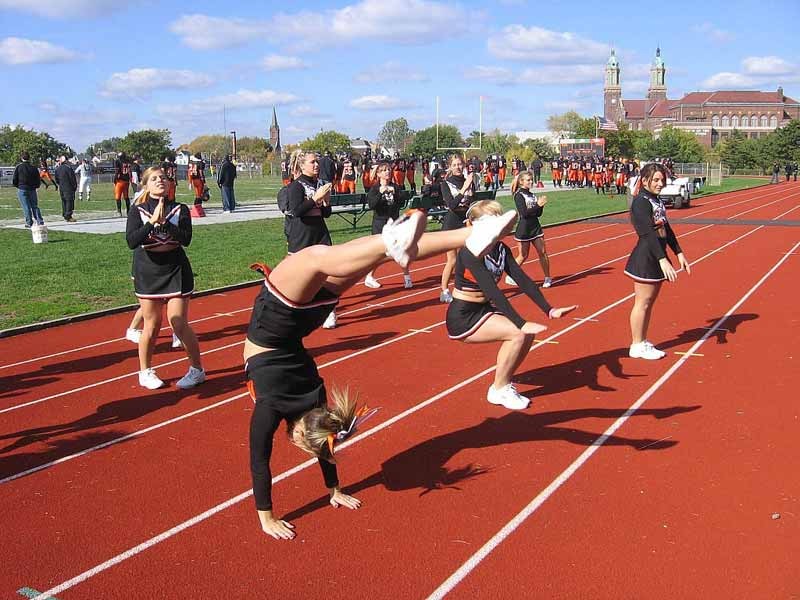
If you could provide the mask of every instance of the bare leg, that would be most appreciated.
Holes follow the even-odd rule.
[[[141,306],[139,307],[135,313],[129,326],[129,329],[137,329],[137,330],[142,328],[143,318],[143,312]]]
[[[536,238],[533,242],[539,256],[540,263],[544,274],[544,277],[549,278],[550,276],[550,268],[549,257],[546,250],[546,247],[544,238]]]
[[[498,353],[494,384],[495,389],[499,389],[509,384],[514,373],[524,359],[536,336],[523,333],[506,316],[495,314],[490,317],[476,332],[464,340],[468,343],[485,343],[501,341],[501,347]]]
[[[528,258],[530,249],[530,242],[526,241],[519,242],[519,244],[517,257],[515,259],[517,264],[521,266],[524,262]]]
[[[653,306],[661,288],[661,282],[653,283],[646,283],[635,281],[634,286],[635,298],[633,307],[630,316],[630,323],[632,340],[632,344],[637,344],[647,339],[647,334]]]
[[[286,257],[269,275],[270,282],[288,298],[299,303],[309,302],[323,285],[336,293],[341,293],[359,281],[365,274],[383,263],[392,260],[387,257],[383,240],[380,235],[373,235],[335,246],[312,246]],[[455,257],[455,249],[462,247],[470,233],[468,227],[458,230],[426,233],[418,240],[416,258],[422,259],[451,250]]]
[[[140,299],[140,303],[144,321],[138,348],[140,366],[140,370],[144,370],[150,368],[152,364],[152,358],[156,341],[161,325],[163,300],[159,299]]]
[[[170,299],[167,304],[167,313],[168,319],[173,330],[183,344],[191,365],[196,368],[202,369],[198,340],[188,321],[189,298],[183,298],[179,297]]]
[[[448,251],[446,263],[443,269],[441,280],[441,287],[442,291],[447,291],[449,288],[449,282],[455,267],[456,259],[456,251]],[[454,231],[460,231],[459,229]]]

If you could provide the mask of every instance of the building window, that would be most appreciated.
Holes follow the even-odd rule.
[[[774,129],[775,127],[776,129],[778,124],[777,120],[777,117],[773,115],[773,116],[770,117],[770,127]]]
[[[715,127],[719,127],[719,117],[716,115],[715,114],[712,118],[712,126]]]
[[[738,128],[739,124],[739,120],[738,116],[733,116],[731,120],[731,126],[734,128]]]
[[[729,117],[726,115],[724,115],[721,120],[721,127],[725,128],[729,127]]]
[[[766,115],[762,115],[760,119],[760,126],[763,127],[768,127],[768,118]]]
[[[750,127],[749,126],[749,120],[747,116],[746,115],[742,117],[741,124],[742,128]]]

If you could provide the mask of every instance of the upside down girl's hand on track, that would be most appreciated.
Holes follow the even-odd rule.
[[[353,510],[360,508],[361,504],[361,501],[354,497],[346,494],[337,489],[335,489],[331,494],[330,503],[334,508],[338,508],[340,506],[344,506]]]
[[[677,257],[680,265],[684,270],[687,274],[691,275],[691,268],[689,263],[682,252],[677,255]]]
[[[551,318],[560,318],[573,311],[579,306],[577,305],[573,305],[565,307],[554,308],[551,313]]]
[[[271,516],[271,511],[258,511],[262,529],[265,533],[275,539],[284,539],[289,540],[294,538],[296,534],[293,530],[294,526],[290,523],[281,519],[277,519]]]

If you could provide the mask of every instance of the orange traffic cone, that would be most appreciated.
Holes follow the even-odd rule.
[[[544,186],[541,180],[537,182],[536,187],[539,188],[544,188]]]
[[[205,217],[205,213],[203,207],[199,204],[194,204],[190,210],[190,213],[193,218]]]

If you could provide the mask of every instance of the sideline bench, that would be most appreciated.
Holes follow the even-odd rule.
[[[331,194],[330,199],[332,214],[337,215],[344,219],[355,230],[360,220],[371,210],[367,202],[367,193],[357,193],[355,194]],[[411,193],[402,189],[399,196],[400,209],[403,210],[408,205]]]
[[[433,198],[429,196],[416,196],[411,199],[409,208],[417,208],[425,210],[429,216],[434,220],[441,222],[449,210],[446,205],[432,205]],[[486,200],[494,200],[496,196],[496,192],[492,189],[487,191],[479,191],[475,192],[473,201]]]

